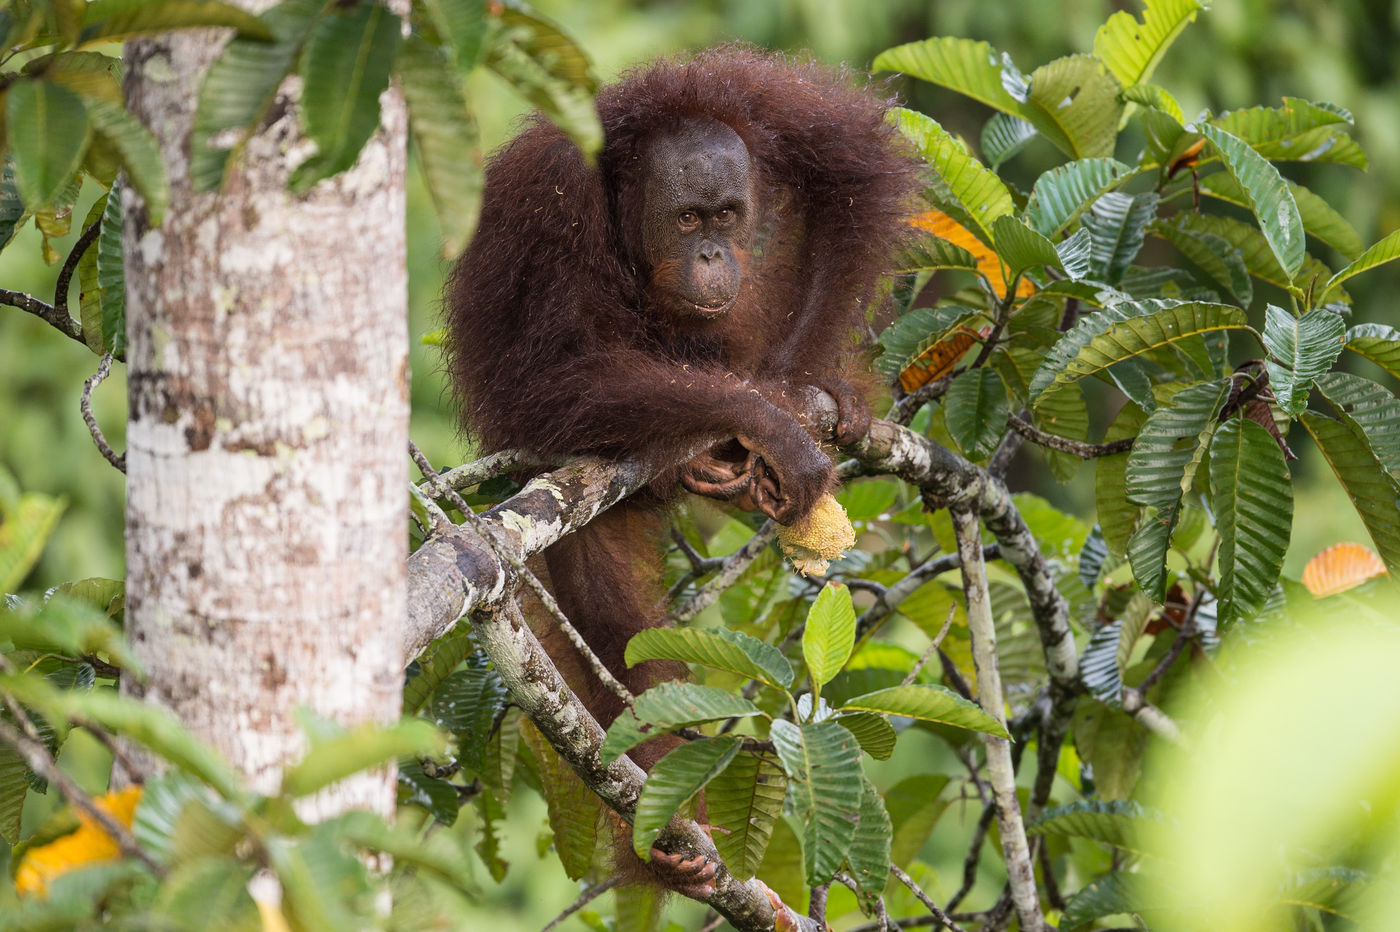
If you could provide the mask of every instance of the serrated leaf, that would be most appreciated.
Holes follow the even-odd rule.
[[[1400,479],[1400,404],[1392,393],[1369,379],[1344,372],[1328,372],[1319,377],[1316,384],[1343,422],[1361,431],[1370,445],[1373,453],[1391,474]]]
[[[1087,55],[1073,55],[1057,59],[1035,70],[1030,76],[1029,92],[1019,114],[1035,126],[1041,135],[1072,158],[1112,158],[1123,105],[1119,97],[1121,86],[1097,58]]]
[[[541,788],[546,801],[550,825],[554,835],[555,848],[567,875],[574,881],[584,877],[591,869],[597,834],[598,816],[602,803],[527,719],[521,722],[521,732],[532,751],[539,767]]]
[[[236,38],[226,46],[205,75],[190,137],[190,181],[196,191],[210,191],[219,186],[231,157],[241,151],[247,135],[261,123],[277,94],[277,90],[300,55],[302,46],[326,5],[320,0],[285,0],[262,15],[277,37],[275,42],[265,42]],[[225,138],[236,131],[238,139]]]
[[[478,774],[484,766],[488,743],[492,736],[494,724],[508,702],[509,693],[496,670],[483,667],[475,667],[451,673],[433,693],[430,709],[433,720],[453,735],[462,764],[471,774]]]
[[[877,760],[888,760],[892,754],[897,740],[897,734],[886,719],[876,713],[858,713],[836,717],[836,721],[852,733],[857,739],[863,750]]]
[[[998,447],[1005,432],[1010,409],[1005,386],[996,371],[987,368],[964,371],[952,381],[944,400],[945,420],[948,431],[964,455],[971,460],[978,461],[990,456]]]
[[[1033,401],[1046,392],[1095,374],[1120,361],[1177,343],[1194,335],[1224,330],[1248,330],[1244,311],[1232,306],[1199,302],[1178,303],[1156,300],[1123,303],[1099,313],[1084,316],[1049,352],[1031,380],[1029,392]]]
[[[1323,308],[1316,308],[1299,318],[1275,305],[1268,305],[1263,341],[1270,354],[1266,362],[1270,385],[1281,408],[1292,417],[1298,416],[1306,407],[1308,395],[1316,378],[1331,369],[1345,344],[1345,324],[1339,316]]]
[[[1217,430],[1210,449],[1210,489],[1220,541],[1219,553],[1220,571],[1220,619],[1223,624],[1252,617],[1260,611],[1276,585],[1290,538],[1293,509],[1292,481],[1281,449],[1266,429],[1243,416],[1232,418]]]
[[[232,27],[250,38],[267,40],[272,37],[267,26],[256,17],[234,4],[215,0],[100,0],[85,6],[81,44],[106,44],[149,33],[196,27]]]
[[[1153,226],[1154,231],[1167,240],[1227,291],[1242,307],[1248,307],[1253,297],[1253,286],[1242,251],[1225,238],[1214,233],[1180,224],[1163,223]]]
[[[443,230],[443,256],[454,257],[460,254],[475,229],[480,207],[483,177],[480,165],[480,139],[462,87],[444,51],[413,34],[403,42],[395,66],[409,110],[409,125],[424,172],[425,181]]]
[[[728,870],[743,881],[753,876],[761,864],[776,822],[780,818],[786,791],[786,777],[779,765],[767,757],[741,751],[722,772],[711,780],[706,790],[706,814],[710,824],[724,830],[713,834],[716,846]]]
[[[1305,232],[1331,246],[1350,260],[1363,253],[1364,246],[1359,235],[1349,222],[1323,198],[1306,188],[1284,179],[1297,205]],[[1198,184],[1202,193],[1226,202],[1248,209],[1250,205],[1247,194],[1229,172],[1219,172],[1202,178]]]
[[[1026,212],[1032,228],[1047,237],[1053,237],[1068,226],[1099,197],[1110,190],[1116,183],[1131,172],[1129,167],[1111,158],[1078,159],[1043,173],[1035,182]]]
[[[1088,232],[1091,242],[1091,272],[1095,278],[1111,283],[1116,283],[1141,249],[1149,222],[1155,217],[1158,199],[1154,191],[1133,195],[1111,191],[1100,196],[1081,218],[1082,228]]]
[[[840,583],[831,582],[824,586],[809,611],[802,637],[803,656],[812,682],[818,690],[839,672],[849,658],[854,645],[856,618],[849,589]]]
[[[125,289],[125,277],[122,242],[123,210],[119,187],[115,196],[108,197],[96,246],[97,283],[100,294],[102,343],[105,349],[120,358],[124,357],[126,348]]]
[[[889,877],[892,828],[890,817],[874,785],[867,779],[863,779],[858,823],[848,854],[850,873],[858,888],[858,896],[867,901],[872,901],[883,893]]]
[[[1058,836],[1090,839],[1138,854],[1148,853],[1139,838],[1143,829],[1153,827],[1163,820],[1160,815],[1133,801],[1084,800],[1048,809],[1027,827],[1026,834],[1030,836]]]
[[[935,37],[898,46],[879,53],[872,65],[872,71],[897,71],[948,88],[1008,114],[1019,115],[1020,105],[1003,87],[999,54],[988,43],[955,37]]]
[[[1199,0],[1147,0],[1141,22],[1127,11],[1114,12],[1099,29],[1094,39],[1094,53],[1125,88],[1148,80],[1166,50],[1185,27],[1195,19],[1197,12],[1209,6]]]
[[[791,687],[794,675],[791,665],[778,649],[749,635],[723,628],[651,628],[638,633],[628,642],[625,657],[629,667],[648,660],[675,660],[703,665],[733,673],[781,688]]]
[[[1356,326],[1347,331],[1345,348],[1369,360],[1382,368],[1395,377],[1400,378],[1400,329],[1381,324],[1370,323]]]
[[[1368,161],[1361,147],[1342,128],[1352,123],[1350,115],[1330,105],[1321,105],[1297,98],[1284,97],[1284,106],[1277,108],[1258,107],[1224,113],[1209,122],[1240,138],[1267,160],[1275,161],[1332,162],[1365,169]]]
[[[980,146],[984,158],[993,170],[997,169],[1001,164],[1016,154],[1031,140],[1036,136],[1035,127],[1025,120],[1007,113],[994,113],[983,126],[980,139]]]
[[[1126,476],[1127,499],[1137,504],[1164,509],[1174,508],[1192,484],[1196,467],[1205,453],[1217,414],[1229,395],[1232,383],[1230,379],[1220,379],[1190,386],[1178,392],[1148,417],[1129,454]]]
[[[865,711],[904,716],[925,721],[936,722],[1005,738],[1010,737],[1003,726],[974,703],[970,702],[945,687],[933,684],[912,684],[882,689],[849,699],[839,708],[842,712]]]
[[[1400,257],[1400,230],[1396,230],[1369,248],[1346,267],[1331,278],[1322,292],[1320,303],[1325,302],[1334,296],[1341,283],[1354,276]]]
[[[630,710],[624,710],[608,729],[599,753],[604,765],[610,764],[627,751],[646,740],[675,729],[731,718],[762,714],[758,707],[748,700],[729,691],[690,683],[667,682],[659,684],[641,695]]]
[[[106,141],[118,155],[127,180],[143,198],[149,222],[153,226],[159,226],[169,202],[169,188],[163,159],[154,135],[119,105],[98,101],[88,101],[88,110],[95,132]]]
[[[1312,412],[1304,412],[1300,419],[1352,501],[1389,572],[1394,575],[1400,567],[1400,506],[1396,504],[1400,487],[1365,441],[1365,436],[1343,424]]]
[[[20,198],[32,210],[39,210],[55,200],[77,170],[88,144],[91,128],[88,112],[80,98],[68,89],[47,81],[30,79],[15,81],[5,93],[5,133],[14,168],[15,181]]]
[[[656,763],[647,776],[638,799],[633,827],[633,847],[638,856],[649,861],[649,851],[661,829],[667,825],[680,806],[692,798],[733,761],[742,746],[741,740],[732,735],[690,742],[677,747]]]
[[[1009,191],[1001,180],[972,156],[962,142],[949,134],[933,119],[921,113],[903,108],[893,111],[896,126],[945,183],[958,204],[972,219],[986,242],[994,242],[991,226],[998,217],[1014,213],[1015,207]]]
[[[844,862],[854,838],[862,791],[862,774],[859,745],[849,731],[833,721],[797,725],[783,720],[774,721],[770,734],[789,779],[789,793],[794,803],[802,841],[806,882],[811,886],[827,883]]]
[[[1287,278],[1293,280],[1303,266],[1305,242],[1302,220],[1292,194],[1275,167],[1241,139],[1216,126],[1205,124],[1199,128],[1217,149],[1227,170],[1244,190],[1265,237]]]
[[[306,191],[317,182],[351,167],[380,122],[379,96],[388,86],[392,65],[402,37],[400,20],[381,4],[360,4],[345,10],[336,10],[316,24],[308,38],[299,69],[304,79],[300,113],[307,135],[317,143],[317,153],[293,171],[289,184],[293,191]]]

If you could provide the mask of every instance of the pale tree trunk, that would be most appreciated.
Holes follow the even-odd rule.
[[[287,175],[312,149],[298,134],[295,109],[276,104],[221,195],[192,194],[188,175],[189,137],[198,85],[226,35],[203,32],[128,44],[126,62],[130,109],[159,137],[173,193],[163,226],[151,229],[133,191],[124,194],[129,387],[126,626],[149,679],[142,685],[124,677],[123,688],[169,708],[266,792],[277,789],[283,765],[305,749],[298,708],[346,725],[397,720],[404,664],[401,635],[406,610],[407,354],[404,175],[407,116],[397,90],[383,94],[384,122],[353,170],[320,183],[304,197],[286,192]],[[307,814],[314,818],[358,806],[389,813],[394,803],[394,773],[386,768],[340,783],[320,796]],[[258,11],[272,3],[248,0],[243,5]]]

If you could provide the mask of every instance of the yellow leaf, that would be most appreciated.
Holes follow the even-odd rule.
[[[44,897],[52,880],[65,872],[99,862],[118,858],[120,853],[116,840],[89,815],[79,811],[80,827],[75,831],[48,844],[26,851],[15,876],[16,889],[20,894]],[[141,787],[133,786],[95,799],[96,806],[129,828],[133,820],[135,809],[141,797]]]
[[[972,233],[943,212],[936,210],[931,210],[908,219],[911,224],[970,252],[976,260],[979,272],[986,277],[999,297],[1005,297],[1007,285],[1003,266],[997,254]],[[1023,277],[1017,287],[1016,296],[1023,298],[1031,296],[1035,291],[1034,285]]]

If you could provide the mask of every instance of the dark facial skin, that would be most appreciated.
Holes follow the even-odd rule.
[[[710,319],[720,317],[732,306],[739,293],[746,254],[753,232],[755,212],[749,153],[740,137],[725,124],[709,120],[652,140],[648,153],[649,169],[643,192],[644,203],[642,241],[643,255],[651,270],[651,291],[665,309],[683,317]]]

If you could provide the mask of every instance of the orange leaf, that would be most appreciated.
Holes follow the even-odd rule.
[[[1386,568],[1378,556],[1365,546],[1354,543],[1340,543],[1325,549],[1312,558],[1305,567],[1302,578],[1303,583],[1310,593],[1319,598],[1336,594],[1359,585],[1369,579],[1386,574]]]
[[[937,210],[932,210],[909,218],[909,223],[966,250],[974,256],[979,272],[986,277],[999,297],[1005,297],[1007,284],[1002,263],[996,253],[968,230],[946,214]],[[1023,298],[1031,296],[1035,291],[1034,285],[1023,277],[1017,287],[1016,296]]]
[[[905,393],[911,393],[919,388],[948,374],[967,349],[977,342],[979,335],[968,328],[958,328],[949,338],[935,343],[908,364],[899,374],[899,382]],[[982,329],[981,337],[990,332],[990,326]]]
[[[77,830],[50,843],[27,850],[15,875],[15,887],[20,894],[46,896],[49,883],[58,876],[68,871],[95,863],[119,858],[120,851],[114,838],[87,814],[79,811],[80,826]],[[95,799],[95,805],[129,828],[133,821],[135,809],[141,797],[141,787],[133,786]]]

